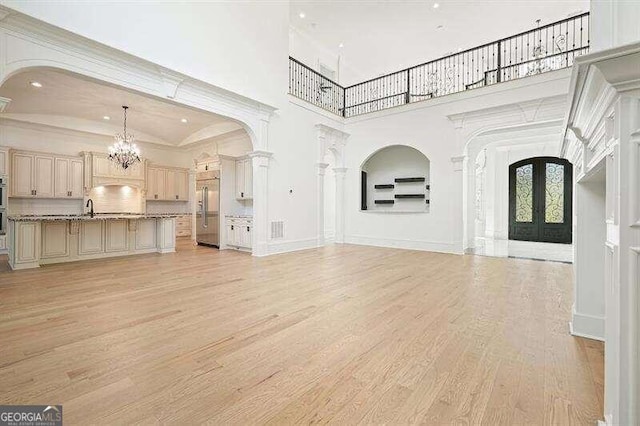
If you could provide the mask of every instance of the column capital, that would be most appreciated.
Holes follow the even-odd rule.
[[[317,163],[316,165],[318,169],[318,173],[320,176],[324,176],[327,168],[328,168],[329,164],[330,163]]]
[[[336,167],[338,168],[333,168],[334,173],[336,173],[336,175],[341,174],[345,174],[348,169],[344,167]]]
[[[453,166],[453,170],[456,171],[462,171],[463,169],[463,165],[464,161],[466,158],[466,156],[454,156],[456,157],[451,157],[451,161]]]
[[[256,150],[247,154],[248,157],[252,159],[252,164],[264,167],[269,167],[269,160],[273,157],[273,153],[268,151],[260,150]]]

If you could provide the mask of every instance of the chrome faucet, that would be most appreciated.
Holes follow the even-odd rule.
[[[91,218],[95,217],[94,216],[94,212],[93,201],[92,199],[88,199],[86,205],[87,209],[91,204],[90,212],[89,213]]]

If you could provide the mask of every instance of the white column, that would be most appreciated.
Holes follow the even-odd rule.
[[[248,154],[252,160],[253,174],[253,241],[252,254],[255,256],[264,256],[268,254],[268,178],[269,160],[272,156],[272,152],[262,151],[254,151]]]
[[[324,184],[325,174],[326,170],[329,165],[328,163],[318,163],[317,166],[318,170],[317,183],[317,244],[318,247],[325,245],[325,236],[324,221],[325,223],[324,212],[325,208],[324,203],[325,199],[324,192]]]
[[[451,236],[452,249],[456,252],[463,253],[468,244],[475,243],[475,214],[474,210],[475,190],[475,167],[473,164],[473,173],[468,173],[468,156],[451,157],[453,176],[453,181],[450,183],[448,197],[448,204],[452,225],[453,232]],[[433,209],[434,205],[429,207]]]
[[[344,243],[345,233],[345,177],[347,168],[340,167],[333,169],[336,179],[336,214],[335,223],[336,228],[335,243]]]

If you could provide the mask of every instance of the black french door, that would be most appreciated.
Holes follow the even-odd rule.
[[[509,166],[509,239],[516,240],[561,243],[572,243],[572,166],[567,160],[553,157],[536,157],[517,162]]]

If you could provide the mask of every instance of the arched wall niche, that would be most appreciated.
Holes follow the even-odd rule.
[[[365,159],[360,168],[361,176],[361,210],[375,212],[428,212],[430,207],[430,159],[419,150],[408,145],[397,144],[384,147],[374,152]]]

